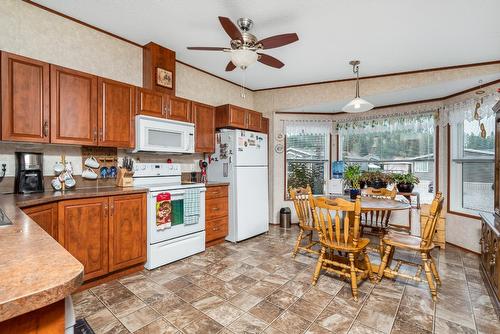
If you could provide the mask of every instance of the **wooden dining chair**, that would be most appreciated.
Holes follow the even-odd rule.
[[[319,251],[313,250],[312,247],[319,243],[317,236],[315,238],[315,232],[317,235],[317,226],[314,220],[313,213],[314,204],[312,191],[309,185],[305,188],[296,188],[294,189],[290,188],[289,193],[294,205],[299,222],[299,227],[300,231],[298,236],[292,253],[292,257],[295,257],[298,251],[301,250],[310,253],[319,254]],[[307,239],[307,244],[302,245],[304,239]]]
[[[413,236],[397,232],[390,232],[383,238],[383,242],[385,249],[379,269],[378,274],[379,282],[383,276],[390,278],[394,278],[399,276],[411,279],[418,282],[422,282],[421,274],[423,266],[428,284],[434,301],[437,299],[436,281],[437,285],[441,285],[441,281],[434,261],[430,253],[435,246],[433,242],[436,224],[439,218],[442,208],[443,201],[442,192],[437,192],[432,202],[430,212],[421,237]],[[421,257],[421,263],[414,263],[402,260],[393,259],[394,252],[396,248],[400,248],[419,252]],[[399,272],[400,267],[403,263],[416,266],[417,270],[414,276]],[[397,262],[393,269],[390,266],[393,261]]]
[[[378,236],[379,240],[379,247],[378,251],[381,257],[384,251],[383,246],[382,239],[387,233],[389,226],[389,222],[391,214],[391,210],[372,210],[370,211],[365,211],[361,213],[361,236],[365,235],[365,228],[370,228],[370,234]],[[363,189],[361,193],[362,196],[366,196],[380,198],[384,198],[394,200],[396,196],[397,192],[395,187],[391,190],[384,188],[378,189],[368,187],[370,188]]]
[[[340,198],[328,199],[321,197],[314,200],[315,204],[314,215],[319,227],[319,238],[321,245],[321,250],[313,277],[312,284],[316,284],[322,269],[329,271],[351,280],[352,295],[356,301],[358,297],[358,282],[367,278],[374,279],[372,272],[371,264],[366,249],[370,241],[368,238],[360,238],[360,225],[361,199],[359,195],[354,203]],[[328,252],[328,256],[324,255]]]

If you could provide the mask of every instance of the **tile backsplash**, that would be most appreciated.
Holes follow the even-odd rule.
[[[63,145],[40,144],[20,143],[10,143],[0,142],[0,165],[4,163],[7,165],[6,176],[11,177],[15,176],[15,152],[34,152],[43,153],[43,172],[44,176],[50,176],[54,175],[53,167],[56,162],[60,161],[61,154],[65,154],[67,161],[71,162],[74,170],[74,175],[82,175],[82,158],[81,147],[77,146]],[[135,161],[146,162],[165,162],[170,158],[175,163],[180,163],[182,171],[186,173],[199,171],[198,161],[204,158],[203,154],[176,155],[141,153],[131,153],[126,150],[118,149],[118,161],[120,165],[124,156],[132,157]]]

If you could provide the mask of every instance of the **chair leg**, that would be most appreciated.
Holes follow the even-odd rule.
[[[369,277],[372,282],[375,278],[373,274],[371,263],[369,257],[367,253],[366,249],[367,248],[363,249],[363,255],[366,268],[367,268]]]
[[[319,256],[316,267],[313,277],[312,281],[312,285],[316,285],[322,266],[324,257],[326,252],[325,247],[322,247],[321,250],[320,256]]]
[[[387,245],[379,267],[378,276],[378,281],[380,282],[382,279],[384,275],[384,271],[387,265],[389,260],[389,256],[391,255],[392,247],[393,246]]]
[[[434,260],[430,254],[429,252],[428,257],[428,258],[430,262],[430,267],[434,277],[438,286],[441,286],[441,282],[438,271],[437,270]]]
[[[383,230],[381,229],[379,233],[379,253],[381,257],[383,256],[384,252],[384,246],[383,242],[384,234]]]
[[[433,301],[436,301],[437,297],[437,293],[433,278],[433,275],[430,268],[429,261],[425,252],[422,252],[421,255],[424,266],[426,276],[427,280],[431,293]]]
[[[348,258],[349,256],[350,266],[351,286],[352,290],[352,294],[355,301],[359,300],[358,299],[358,295],[357,278],[356,272],[354,255],[353,253],[349,253]]]
[[[302,239],[303,238],[303,234],[304,232],[302,228],[301,227],[300,231],[299,235],[298,235],[294,249],[292,253],[292,258],[295,258],[296,255]]]

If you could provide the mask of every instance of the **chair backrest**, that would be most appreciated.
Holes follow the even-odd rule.
[[[363,212],[361,217],[365,225],[382,227],[386,227],[389,222],[391,211],[389,210],[374,210]],[[369,187],[361,191],[362,196],[391,199],[395,199],[397,192],[395,187],[391,190],[384,188],[377,189]]]
[[[294,189],[290,188],[289,192],[292,200],[299,220],[299,224],[301,227],[312,228],[317,228],[314,222],[313,209],[314,202],[312,192],[309,185],[305,188],[296,188]]]
[[[319,229],[320,242],[329,246],[336,246],[334,245],[357,247],[359,239],[360,228],[361,199],[359,195],[354,203],[341,198],[328,199],[324,197],[319,197],[314,200],[315,204],[314,213]],[[350,216],[354,217],[353,221]]]
[[[428,218],[425,224],[425,227],[422,236],[422,241],[421,243],[423,247],[430,245],[433,240],[435,232],[435,228],[438,220],[439,220],[441,214],[444,198],[441,192],[437,192],[434,198],[430,207],[430,210]]]

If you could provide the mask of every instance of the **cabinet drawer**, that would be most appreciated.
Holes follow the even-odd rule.
[[[223,197],[228,197],[228,187],[226,186],[215,186],[213,187],[207,187],[206,194],[206,199],[218,198]]]
[[[223,217],[228,215],[228,198],[226,197],[223,197],[219,198],[215,198],[207,200],[206,201],[206,221],[215,218]]]
[[[227,216],[225,217],[208,221],[206,223],[206,242],[222,238],[226,236],[228,231],[228,220]]]

